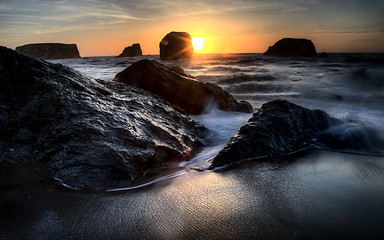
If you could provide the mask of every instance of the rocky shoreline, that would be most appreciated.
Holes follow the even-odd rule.
[[[52,173],[53,177],[60,179],[63,183],[76,188],[100,188],[121,183],[128,184],[151,168],[167,167],[179,161],[186,161],[193,156],[197,148],[207,143],[207,129],[187,116],[177,111],[165,101],[142,90],[116,82],[106,82],[87,77],[67,67],[22,55],[12,50],[2,47],[0,56],[1,72],[0,106],[1,164],[13,164],[27,162],[43,163]]]
[[[209,130],[198,122],[191,119],[187,114],[202,114],[206,105],[215,103],[219,109],[226,111],[252,112],[252,105],[243,101],[239,102],[223,89],[211,83],[204,82],[186,73],[180,67],[164,65],[156,61],[146,60],[138,61],[116,75],[114,82],[93,79],[65,66],[26,56],[1,46],[0,51],[0,165],[14,173],[20,168],[20,175],[35,176],[44,173],[39,181],[45,179],[58,179],[63,185],[79,189],[102,189],[119,186],[126,186],[155,169],[171,169],[177,167],[178,163],[191,160],[199,150],[212,144]],[[358,150],[366,147],[360,139],[368,138],[380,150],[384,142],[373,133],[359,131],[350,136],[344,136],[338,132],[334,133],[332,129],[343,123],[320,110],[310,110],[283,100],[278,100],[264,104],[217,155],[210,160],[210,169],[229,165],[245,159],[259,159],[263,157],[273,157],[297,151],[305,147],[320,145],[331,149]],[[2,183],[2,186],[18,184],[29,180],[20,176],[19,180],[12,178]]]

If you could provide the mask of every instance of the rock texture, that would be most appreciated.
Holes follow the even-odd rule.
[[[139,43],[136,43],[130,46],[125,48],[122,53],[118,56],[117,56],[118,58],[123,57],[129,57],[142,56],[142,51]]]
[[[300,149],[308,142],[314,139],[320,133],[329,127],[337,123],[337,120],[330,117],[324,111],[316,110],[310,110],[288,102],[283,100],[276,100],[265,104],[249,119],[248,123],[242,126],[236,136],[232,137],[230,141],[223,150],[220,151],[217,156],[213,159],[211,167],[223,166],[239,160],[254,158],[273,156],[286,153],[292,152]]]
[[[87,77],[76,71],[64,66],[25,56],[5,47],[0,47],[0,164],[13,164],[27,162],[36,162],[45,164],[54,176],[68,185],[81,188],[99,188],[124,182],[126,184],[141,176],[149,169],[163,167],[176,162],[188,160],[194,153],[195,149],[206,141],[205,135],[207,130],[203,126],[178,112],[171,106],[147,92],[116,82],[106,82]]]
[[[193,48],[192,44],[191,37],[188,33],[184,32],[170,32],[162,39],[159,45],[160,47],[160,56],[161,60],[170,60],[185,59],[189,59],[193,57]]]
[[[80,58],[79,52],[76,44],[49,43],[39,43],[37,44],[29,44],[21,46],[16,47],[16,51],[27,55],[43,59],[59,59],[76,58]]]
[[[203,82],[185,73],[182,68],[175,66],[168,66],[152,60],[142,60],[133,64],[115,76],[114,81],[121,82],[150,92],[156,94],[166,100],[173,105],[189,114],[200,114],[209,103],[217,104],[219,109],[228,111],[249,112],[253,111],[252,106],[248,103],[243,101],[239,102],[233,98],[230,94],[219,87],[213,84],[207,82]]]
[[[269,47],[267,51],[263,54],[266,56],[293,57],[316,57],[317,55],[315,47],[311,40],[304,39],[284,38],[275,43],[274,45]]]

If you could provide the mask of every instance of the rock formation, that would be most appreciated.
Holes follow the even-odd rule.
[[[130,46],[125,48],[122,53],[118,56],[117,56],[118,58],[125,57],[129,57],[142,56],[142,51],[139,43],[136,43]]]
[[[16,51],[20,53],[39,58],[44,59],[59,59],[76,58],[80,58],[79,52],[76,44],[49,43],[40,43],[36,44],[29,44],[21,46],[16,47]]]
[[[263,54],[266,56],[290,57],[316,57],[317,55],[315,47],[311,40],[304,39],[284,38],[275,43],[274,45],[269,47],[267,51]]]
[[[106,82],[88,77],[67,67],[23,55],[4,47],[0,47],[0,166],[28,162],[38,162],[48,167],[54,177],[71,186],[81,188],[100,188],[121,183],[129,184],[149,169],[168,166],[179,161],[188,160],[194,153],[196,148],[205,143],[207,130],[201,125],[188,117],[175,111],[173,107],[145,91],[116,82]]]
[[[121,82],[150,92],[156,94],[166,100],[173,105],[189,114],[200,114],[209,103],[217,104],[218,108],[222,110],[244,112],[252,112],[252,106],[248,103],[244,101],[239,102],[233,98],[230,94],[219,87],[213,84],[207,82],[203,82],[185,73],[182,68],[175,66],[168,66],[152,60],[142,60],[133,64],[115,76],[114,81]]]
[[[160,47],[160,56],[161,60],[170,60],[185,59],[189,59],[193,57],[193,48],[192,44],[191,37],[188,33],[184,32],[170,32],[162,39],[159,45]]]
[[[337,120],[330,117],[324,111],[307,109],[286,101],[281,100],[277,100],[263,104],[261,108],[256,112],[253,115],[246,124],[241,127],[236,136],[232,137],[224,149],[219,152],[217,156],[213,159],[211,167],[216,167],[225,165],[240,160],[252,158],[256,158],[274,156],[295,151],[300,149],[308,142],[315,138],[317,134],[326,129],[332,125],[337,123]]]

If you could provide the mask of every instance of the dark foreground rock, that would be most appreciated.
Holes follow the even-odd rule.
[[[125,48],[122,53],[118,56],[117,56],[118,58],[125,57],[129,57],[142,56],[142,50],[139,43],[136,43],[130,46]]]
[[[263,54],[266,56],[290,57],[316,57],[317,55],[315,47],[311,40],[304,39],[284,38],[275,43],[274,45],[269,47],[267,51]]]
[[[114,81],[121,82],[150,92],[158,95],[170,103],[190,114],[200,114],[209,103],[217,104],[219,109],[229,111],[248,112],[252,112],[252,106],[248,103],[244,101],[239,102],[235,99],[227,92],[215,85],[207,82],[203,82],[185,73],[182,68],[175,66],[168,66],[152,60],[142,60],[133,64],[115,76]]]
[[[283,100],[276,100],[265,104],[256,112],[253,115],[246,124],[241,127],[237,135],[233,137],[223,150],[220,151],[217,156],[213,159],[211,167],[216,167],[225,165],[240,160],[263,157],[274,156],[295,151],[300,149],[308,142],[314,139],[321,132],[337,122],[337,120],[332,118],[326,113],[320,110],[310,110]]]
[[[40,43],[36,44],[29,44],[21,46],[16,47],[16,51],[20,53],[39,58],[44,59],[59,59],[76,58],[80,58],[79,52],[76,44],[49,43]]]
[[[143,175],[148,169],[168,166],[173,163],[188,160],[193,154],[195,149],[205,141],[204,135],[207,130],[201,125],[176,111],[164,101],[153,96],[149,93],[117,82],[109,82],[97,81],[67,67],[22,55],[10,49],[0,47],[0,165],[18,164],[28,162],[43,163],[52,173],[53,177],[60,179],[67,185],[82,188],[98,188],[121,183],[126,184]]]
[[[160,49],[160,56],[161,60],[170,60],[185,59],[189,59],[193,57],[193,48],[192,44],[191,37],[188,33],[184,32],[170,32],[162,39],[159,45]]]

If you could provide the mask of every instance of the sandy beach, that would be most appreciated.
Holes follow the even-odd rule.
[[[10,186],[2,185],[0,201],[1,216],[0,221],[0,239],[252,239],[382,239],[384,235],[384,191],[383,158],[379,157],[330,152],[317,150],[310,152],[302,152],[268,163],[245,162],[229,169],[217,172],[190,172],[175,178],[158,182],[149,186],[133,190],[113,192],[81,192],[66,189],[51,181],[45,180],[41,171],[18,185]]]

